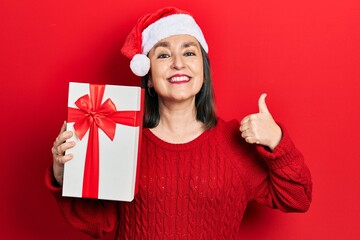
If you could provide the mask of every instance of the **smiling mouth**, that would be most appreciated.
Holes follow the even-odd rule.
[[[170,78],[169,77],[169,82],[172,83],[182,83],[190,81],[190,77],[188,76],[184,76],[184,75],[182,76],[174,76]]]

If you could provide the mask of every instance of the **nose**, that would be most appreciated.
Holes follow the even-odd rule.
[[[185,65],[184,66],[184,61],[182,60],[184,60],[181,55],[174,55],[173,58],[172,64],[171,66],[172,68],[177,70],[182,69]]]

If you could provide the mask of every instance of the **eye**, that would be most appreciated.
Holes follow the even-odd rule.
[[[162,54],[160,54],[159,53],[158,58],[162,59],[160,58],[167,58],[171,56],[168,54],[164,54],[166,53]]]
[[[187,52],[183,55],[188,56],[195,56],[197,55],[193,52]]]

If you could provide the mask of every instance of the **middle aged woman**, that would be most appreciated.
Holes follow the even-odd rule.
[[[265,103],[265,95],[261,95],[259,102],[259,113],[247,115],[240,123],[235,120],[227,122],[215,116],[210,68],[207,54],[208,48],[204,36],[195,21],[189,13],[170,7],[142,17],[128,37],[122,49],[123,54],[132,59],[131,68],[136,75],[143,77],[146,90],[144,127],[142,139],[139,192],[131,203],[94,200],[61,198],[62,171],[64,162],[71,160],[72,156],[63,153],[75,144],[66,141],[72,134],[63,127],[53,147],[53,165],[47,176],[47,185],[55,197],[64,216],[71,225],[95,237],[117,228],[117,239],[239,239],[239,228],[242,217],[248,202],[253,201],[287,212],[295,211],[302,212],[308,210],[311,200],[311,177],[302,155],[294,145],[285,129],[277,124],[272,117]]]

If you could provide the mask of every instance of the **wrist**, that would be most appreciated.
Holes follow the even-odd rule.
[[[60,166],[56,166],[56,164],[53,164],[53,175],[56,181],[59,186],[62,186],[63,180],[63,166],[59,167]]]
[[[282,138],[282,132],[281,128],[277,125],[277,127],[274,132],[274,135],[271,142],[268,146],[271,150],[272,151],[278,146]]]

